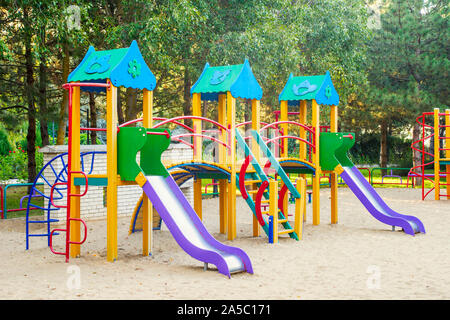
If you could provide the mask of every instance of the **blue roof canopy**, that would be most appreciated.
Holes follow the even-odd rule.
[[[212,67],[207,63],[206,63],[202,73],[191,89],[191,95],[194,93],[201,93],[201,99],[205,101],[218,101],[218,95],[229,91],[234,98],[253,99],[260,100],[263,94],[263,90],[256,79],[252,71],[249,63],[247,59],[245,59],[244,63],[239,65],[218,66]]]
[[[156,85],[156,79],[144,60],[135,40],[133,40],[129,48],[123,48],[101,51],[96,51],[91,45],[84,58],[74,71],[68,75],[67,82],[94,82],[105,83],[108,78],[115,87],[124,87],[129,88],[153,90]],[[105,88],[93,87],[81,87],[82,90],[89,91],[97,91],[95,92],[105,91]]]

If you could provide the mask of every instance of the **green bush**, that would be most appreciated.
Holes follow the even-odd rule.
[[[9,151],[10,150],[12,149],[11,146],[10,142],[9,142],[7,133],[2,129],[0,127],[0,155],[7,155]]]
[[[27,168],[27,155],[25,150],[19,147],[17,150],[9,150],[8,154],[0,158],[0,180],[17,179],[23,180],[27,180],[28,173]]]
[[[28,159],[27,154],[25,149],[18,147],[17,150],[9,150],[6,155],[0,157],[0,180],[17,179],[27,181],[28,177]],[[36,152],[36,174],[40,171],[43,166],[43,154],[39,152]]]

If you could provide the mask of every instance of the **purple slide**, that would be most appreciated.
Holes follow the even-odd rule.
[[[182,249],[194,258],[205,263],[205,267],[209,263],[215,265],[219,272],[230,277],[230,273],[245,271],[252,274],[253,272],[251,261],[248,256],[242,249],[225,245],[219,242],[211,236],[190,204],[171,176],[166,177],[160,176],[146,176],[147,180],[143,186],[143,190],[152,203],[173,236]]]
[[[379,195],[366,179],[355,166],[351,167],[346,166],[341,174],[341,176],[347,185],[371,214],[375,218],[381,222],[393,226],[397,226],[402,228],[404,232],[411,235],[415,235],[415,233],[425,233],[425,229],[421,221],[417,218],[413,216],[399,214],[390,208]]]

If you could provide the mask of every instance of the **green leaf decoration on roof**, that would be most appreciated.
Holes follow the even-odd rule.
[[[110,67],[109,60],[111,59],[111,55],[103,55],[105,56],[100,56],[93,58],[87,67],[86,66],[85,73],[90,74],[99,73],[103,73],[107,71]]]
[[[212,85],[216,85],[221,83],[224,82],[228,75],[230,74],[231,70],[227,69],[229,70],[221,71],[215,71],[209,82]]]
[[[328,100],[332,95],[332,91],[330,86],[328,85],[325,90],[325,95],[327,98]]]
[[[313,92],[317,89],[317,85],[311,85],[309,81],[307,80],[306,80],[301,83],[297,85],[295,84],[293,84],[293,91],[295,95],[300,96]],[[304,90],[300,92],[300,89],[306,89],[308,90]]]
[[[141,69],[141,65],[138,63],[136,59],[132,59],[134,60],[130,60],[128,64],[129,68],[128,69],[128,73],[134,78],[138,77],[140,75]]]

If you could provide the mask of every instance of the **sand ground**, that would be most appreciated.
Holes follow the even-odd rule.
[[[236,299],[240,300],[267,299],[450,299],[450,201],[420,200],[420,190],[402,189],[376,189],[391,207],[398,212],[416,216],[424,223],[427,233],[412,237],[400,231],[392,232],[390,228],[374,219],[358,201],[348,188],[339,188],[339,224],[330,225],[330,189],[321,190],[321,222],[318,227],[311,224],[311,205],[308,203],[308,219],[304,228],[303,240],[295,241],[289,238],[281,238],[278,244],[268,244],[265,236],[255,238],[251,236],[252,222],[249,209],[241,198],[237,198],[237,240],[227,241],[225,235],[219,233],[218,199],[203,200],[203,220],[208,229],[219,241],[241,248],[249,254],[255,274],[242,273],[233,275],[230,279],[214,270],[203,271],[203,264],[187,255],[176,243],[165,226],[159,231],[154,232],[153,254],[150,258],[141,256],[141,233],[128,235],[129,218],[120,218],[118,224],[118,260],[113,263],[106,262],[106,224],[104,220],[88,221],[88,240],[82,247],[82,256],[65,264],[63,256],[52,255],[44,238],[32,238],[30,250],[25,251],[25,220],[0,221],[0,299]],[[55,244],[62,244],[60,235]]]

